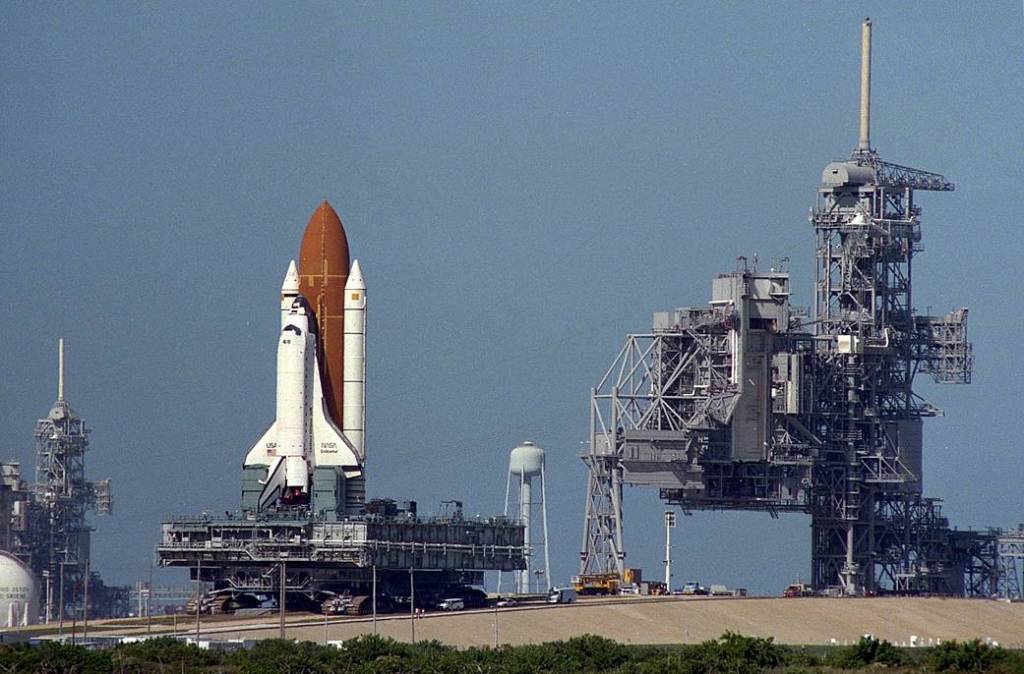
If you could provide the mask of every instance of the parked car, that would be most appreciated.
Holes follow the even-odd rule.
[[[499,597],[495,603],[496,607],[503,608],[510,607],[514,607],[518,605],[518,603],[515,599],[509,598],[503,598]]]
[[[459,611],[465,608],[464,600],[460,598],[449,598],[441,601],[438,605],[438,609],[445,611]]]

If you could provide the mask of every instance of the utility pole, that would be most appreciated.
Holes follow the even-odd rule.
[[[411,639],[413,644],[416,644],[415,628],[416,612],[415,614],[414,581],[414,572],[411,566],[409,571],[410,581],[410,609],[411,631]]]
[[[671,529],[676,527],[676,513],[671,510],[666,510],[664,514],[665,526],[665,556],[664,560],[665,570],[665,579],[666,591],[671,593]]]
[[[75,609],[76,603],[74,582],[72,581],[70,589],[70,595],[69,599],[72,608],[71,613],[71,644],[75,645],[77,623],[76,625]]]
[[[87,641],[88,637],[89,601],[89,588],[91,576],[90,573],[90,561],[88,556],[85,561],[85,580],[83,606],[83,642]]]
[[[498,603],[499,597],[496,593],[494,604],[494,613],[493,634],[494,648],[497,649],[499,644],[498,621]]]
[[[372,614],[373,634],[377,636],[377,581],[376,566],[375,563],[372,567],[372,599],[371,597]]]
[[[200,627],[201,623],[200,617],[201,603],[201,558],[197,558],[196,585],[196,635],[195,640],[198,649],[201,633]]]
[[[58,613],[59,627],[58,631],[59,635],[63,636],[64,610],[64,581],[65,563],[63,560],[59,562],[59,600]]]
[[[146,592],[146,599],[145,608],[147,619],[147,635],[151,635],[152,631],[151,602],[153,569],[152,560],[150,560],[148,582]]]
[[[43,574],[45,581],[46,608],[45,611],[45,624],[51,623],[52,619],[52,574],[50,570],[44,570]]]
[[[283,640],[286,636],[285,608],[286,600],[286,563],[282,560],[279,565],[280,571],[279,606],[279,638]]]

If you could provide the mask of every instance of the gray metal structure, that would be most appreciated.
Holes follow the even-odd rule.
[[[84,420],[75,413],[64,396],[64,344],[61,338],[58,349],[58,397],[47,416],[37,421],[35,430],[36,448],[36,472],[34,485],[24,485],[18,464],[4,464],[6,498],[0,498],[3,509],[3,545],[25,561],[43,583],[43,615],[46,621],[57,620],[62,621],[81,605],[87,576],[90,584],[95,615],[105,615],[109,590],[94,573],[87,573],[92,529],[86,518],[89,510],[101,515],[110,514],[112,505],[110,480],[88,481],[85,477],[85,455],[89,447],[89,430]]]
[[[279,513],[262,517],[244,513],[230,517],[182,517],[164,522],[157,552],[161,566],[191,568],[193,577],[212,584],[212,595],[223,598],[225,611],[247,606],[257,597],[271,593],[278,583],[277,565],[286,562],[289,601],[309,608],[334,595],[370,595],[375,573],[379,592],[386,597],[409,596],[411,571],[415,573],[417,602],[438,601],[455,588],[482,584],[484,570],[517,571],[527,567],[523,525],[503,517],[466,519],[458,508],[449,516],[421,519],[414,512],[390,509],[340,520],[312,516],[307,512]]]
[[[725,509],[808,513],[812,519],[812,584],[818,589],[837,588],[846,595],[887,592],[990,596],[1000,592],[999,532],[953,531],[941,513],[940,501],[922,496],[922,421],[941,412],[914,389],[915,376],[928,373],[937,383],[970,383],[973,357],[966,333],[966,307],[941,316],[917,316],[912,305],[912,260],[922,246],[918,190],[951,191],[955,187],[943,176],[883,161],[869,143],[871,21],[863,23],[860,140],[850,159],[826,165],[811,219],[816,239],[815,303],[812,317],[790,306],[789,274],[778,266],[761,273],[741,257],[735,271],[714,278],[710,306],[655,313],[652,332],[631,335],[591,395],[590,447],[581,457],[589,470],[580,573],[622,572],[625,565],[622,506],[623,484],[659,488],[662,500],[685,509]]]
[[[998,576],[1000,584],[997,590],[997,595],[1004,598],[1024,598],[1024,523],[1020,523],[1016,530],[1006,531],[998,531],[998,557],[1000,566]]]
[[[17,462],[1,462],[0,467],[0,550],[13,552],[19,549],[27,526],[27,506],[31,493],[28,486],[22,478],[21,464]]]

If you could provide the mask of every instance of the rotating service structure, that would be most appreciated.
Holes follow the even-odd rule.
[[[990,596],[1007,593],[1005,562],[999,559],[1001,532],[955,531],[942,514],[940,500],[923,496],[922,421],[941,412],[915,389],[916,376],[925,373],[941,384],[970,383],[974,357],[967,336],[967,307],[938,316],[918,315],[913,308],[912,261],[922,247],[920,191],[953,191],[954,185],[943,176],[883,161],[870,144],[871,22],[862,25],[860,130],[857,148],[848,159],[826,165],[811,218],[815,238],[816,270],[813,317],[791,306],[789,274],[777,264],[765,273],[741,257],[735,270],[713,279],[709,306],[655,313],[651,332],[631,334],[591,395],[590,447],[581,456],[589,471],[579,572],[622,574],[625,564],[622,497],[624,485],[658,488],[662,499],[685,510],[724,509],[807,513],[812,521],[811,563],[813,587],[853,595],[884,592]]]

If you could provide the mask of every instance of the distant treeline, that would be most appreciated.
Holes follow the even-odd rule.
[[[928,649],[900,649],[887,642],[866,638],[849,647],[807,649],[777,645],[770,639],[752,638],[728,633],[720,639],[695,645],[661,646],[624,645],[601,637],[586,636],[539,645],[459,650],[436,642],[408,644],[381,637],[365,636],[353,639],[340,649],[311,643],[274,640],[262,641],[250,649],[227,653],[204,650],[167,638],[97,650],[59,644],[0,646],[0,672],[107,674],[111,672],[196,672],[249,674],[352,673],[525,674],[529,673],[704,674],[736,674],[858,671],[884,672],[989,672],[1003,674],[1024,674],[1024,652],[992,647],[977,641],[962,643],[950,642]]]

